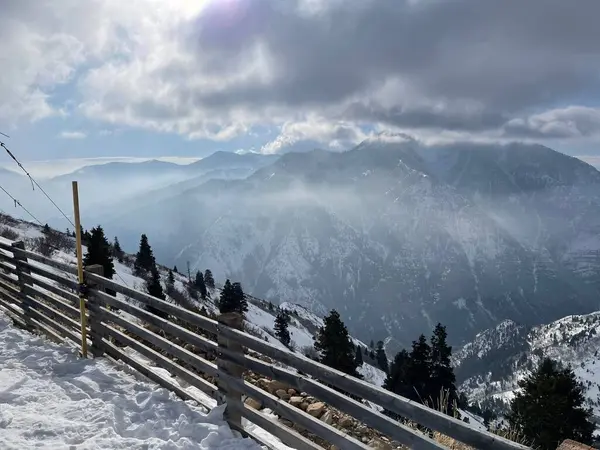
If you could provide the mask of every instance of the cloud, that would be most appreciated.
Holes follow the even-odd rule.
[[[66,139],[84,139],[88,136],[83,132],[79,131],[62,131],[58,136],[59,138]]]
[[[0,82],[0,118],[14,117],[36,120],[60,112],[62,107],[54,88],[72,84],[77,106],[66,110],[99,122],[222,141],[249,134],[257,126],[281,129],[278,138],[262,147],[265,153],[312,145],[342,147],[368,135],[364,129],[390,128],[417,136],[468,136],[478,139],[574,139],[596,135],[600,60],[600,29],[596,23],[600,8],[598,0],[579,0],[576,8],[563,0],[459,0],[448,2],[437,0],[286,0],[227,0],[221,1],[97,0],[81,5],[71,0],[8,0],[0,21],[0,51],[7,60],[5,75]],[[587,98],[591,105],[578,105],[577,98]]]
[[[600,108],[594,108],[579,106],[568,106],[570,107],[549,110],[538,114],[534,114],[524,118],[516,118],[509,121],[504,127],[504,131],[510,135],[520,135],[526,137],[542,138],[546,137],[557,138],[571,138],[597,136],[600,135]]]

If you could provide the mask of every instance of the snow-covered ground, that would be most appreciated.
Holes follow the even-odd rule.
[[[13,327],[7,317],[0,312],[0,437],[0,448],[8,450],[23,450],[36,448],[53,449],[184,449],[257,450],[261,448],[253,441],[234,434],[223,420],[221,407],[215,408],[207,415],[191,403],[180,400],[171,392],[124,371],[107,360],[84,360],[77,357],[70,347],[57,345],[42,338]]]

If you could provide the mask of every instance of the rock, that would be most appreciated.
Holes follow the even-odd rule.
[[[321,415],[325,410],[325,404],[321,402],[316,402],[309,405],[308,406],[306,412],[312,416],[317,418],[321,416]]]
[[[275,395],[276,395],[281,399],[285,401],[286,401],[290,400],[290,396],[286,391],[282,389],[277,389],[279,390],[275,391]]]
[[[257,410],[260,410],[262,406],[261,402],[253,398],[249,397],[243,402],[250,407]]]
[[[283,383],[279,381],[275,380],[272,380],[268,382],[267,390],[272,394],[276,393],[277,390],[284,390],[287,394],[287,386]]]
[[[590,447],[584,444],[568,439],[561,443],[557,449],[558,450],[586,450],[591,449],[594,447]]]
[[[270,380],[266,378],[260,378],[258,381],[258,385],[263,389],[267,389],[270,383]]]
[[[339,427],[347,428],[351,426],[353,422],[352,418],[349,416],[345,415],[343,416],[342,416],[338,422],[338,424],[341,426]]]
[[[309,403],[303,401],[300,406],[300,410],[301,409],[304,411],[306,411],[309,405]]]
[[[290,396],[294,396],[298,395],[297,391],[295,389],[290,388],[287,392]]]
[[[333,413],[329,410],[327,410],[320,418],[320,420],[329,425],[333,422]]]
[[[378,450],[393,450],[392,446],[388,443],[383,441],[383,439],[373,438],[368,444],[370,448],[371,447]]]
[[[299,407],[303,402],[303,398],[299,396],[292,396],[289,400],[289,402],[292,406]]]
[[[329,450],[340,450],[337,446],[333,445],[332,444],[329,448]]]

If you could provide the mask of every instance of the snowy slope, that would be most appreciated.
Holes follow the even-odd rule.
[[[550,357],[566,365],[571,365],[577,377],[583,382],[587,389],[586,395],[588,403],[593,409],[595,415],[600,415],[600,359],[598,353],[600,346],[600,311],[585,315],[571,315],[548,324],[530,328],[520,326],[511,321],[504,321],[496,327],[478,334],[476,338],[455,353],[454,360],[458,380],[461,384],[461,390],[468,394],[471,400],[484,401],[495,399],[507,402],[513,398],[517,383],[533,370],[543,357]]]
[[[198,407],[178,399],[175,394],[120,369],[107,360],[84,360],[77,358],[70,347],[56,345],[44,339],[13,327],[7,317],[0,313],[0,431],[0,448],[8,450],[24,450],[36,448],[57,449],[69,448],[86,449],[131,449],[260,450],[254,441],[235,436],[222,418],[223,408],[215,408],[207,415]]]

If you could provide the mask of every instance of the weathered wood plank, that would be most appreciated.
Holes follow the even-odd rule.
[[[247,405],[243,405],[243,410],[241,411],[241,415],[251,422],[278,438],[285,444],[297,450],[323,450],[323,448],[304,437],[294,430],[268,418],[258,411],[255,410]],[[260,438],[253,438],[257,440],[260,442]],[[265,445],[269,444],[263,443]]]
[[[217,352],[217,343],[196,334],[168,320],[157,316],[143,309],[102,292],[96,290],[92,290],[93,295],[98,296],[101,301],[120,310],[126,311],[136,317],[158,327],[162,328],[164,331],[208,352]]]
[[[32,273],[65,285],[72,289],[78,290],[78,285],[77,281],[55,273],[45,268],[43,268],[29,264],[27,264],[27,267]]]
[[[76,344],[80,344],[80,337],[74,330],[70,329],[57,321],[51,318],[44,313],[52,308],[50,308],[34,299],[30,298],[27,300],[29,300],[31,307],[26,311],[31,317],[39,322],[43,323],[46,327],[50,327],[53,331],[64,339],[68,339]]]
[[[99,328],[105,328],[105,332],[119,342],[132,348],[153,361],[160,367],[170,371],[184,380],[215,399],[217,395],[217,387],[187,369],[180,366],[171,360],[152,349],[105,323],[103,318]]]
[[[172,304],[136,290],[124,286],[111,280],[104,278],[92,273],[86,272],[86,278],[104,287],[132,298],[146,305],[148,305],[172,315],[193,325],[197,326],[210,333],[217,334],[217,321],[192,312],[177,305]]]
[[[78,315],[78,311],[72,306],[60,299],[41,291],[34,286],[27,284],[25,287],[25,291],[29,296],[36,297],[36,296],[41,298],[45,301],[52,304],[53,307],[59,308],[60,312],[66,315],[71,320],[77,319]],[[77,326],[77,322],[75,320],[75,327]]]
[[[294,407],[274,396],[249,383],[230,376],[220,372],[219,376],[225,379],[226,383],[232,386],[250,396],[261,401],[264,405],[272,410],[277,414],[291,421],[299,426],[320,437],[339,448],[357,450],[368,450],[369,448],[354,438],[317,419],[300,409]]]
[[[210,376],[217,376],[218,369],[214,363],[210,362],[153,332],[126,320],[113,312],[101,306],[96,311],[96,305],[90,305],[94,313],[98,312],[98,317],[104,322],[112,322],[120,326],[168,353],[173,356],[189,364],[198,370]]]
[[[0,279],[8,283],[11,283],[16,286],[18,285],[18,279],[14,276],[12,276],[2,272],[0,272]]]
[[[41,312],[49,318],[61,325],[70,332],[74,333],[78,326],[78,322],[70,318],[66,315],[51,306],[44,303],[40,301],[33,296],[32,295],[28,295],[33,307]],[[28,292],[27,287],[26,288],[26,292]]]
[[[68,273],[76,275],[77,274],[77,270],[76,266],[64,263],[24,249],[15,248],[8,244],[0,242],[0,248],[8,251],[13,253],[13,255],[39,262],[41,263]]]
[[[349,392],[381,406],[386,409],[475,448],[483,448],[491,450],[524,450],[529,448],[488,432],[480,431],[463,422],[400,396],[309,359],[301,355],[278,348],[260,339],[237,330],[222,326],[219,332],[249,348],[270,357],[275,360],[296,368],[342,390]]]
[[[166,378],[155,372],[148,366],[136,360],[105,339],[96,335],[92,335],[92,338],[102,339],[102,347],[106,352],[110,356],[116,360],[120,360],[127,365],[133,368],[147,378],[161,386],[173,392],[181,398],[185,400],[191,400],[207,410],[211,410],[211,406],[205,403],[199,398],[179,386]]]
[[[242,392],[236,390],[234,387],[227,384],[224,377],[219,377],[217,380],[220,395],[218,399],[219,403],[226,403],[225,417],[228,422],[236,427],[241,427],[242,397]],[[222,351],[226,351],[232,354],[243,355],[243,348],[240,344],[221,335],[217,335],[219,350],[219,356],[217,360],[219,371],[231,377],[235,377],[242,382],[243,376],[244,368],[236,363],[220,357]],[[243,323],[243,315],[231,311],[230,313],[220,314],[218,318],[219,326],[224,325],[236,328],[241,330]]]
[[[301,392],[306,392],[316,397],[329,405],[358,419],[363,423],[396,440],[412,449],[437,450],[444,449],[445,447],[426,436],[382,414],[367,407],[351,398],[315,381],[299,375],[295,373],[249,356],[240,356],[224,351],[222,357],[234,360],[239,364],[251,370],[287,384]]]
[[[77,312],[79,312],[75,305],[77,305],[79,300],[77,295],[62,288],[58,287],[51,283],[45,280],[29,275],[24,275],[24,278],[27,283],[31,285],[34,285],[40,288],[51,292],[62,299],[71,306],[76,309]]]

